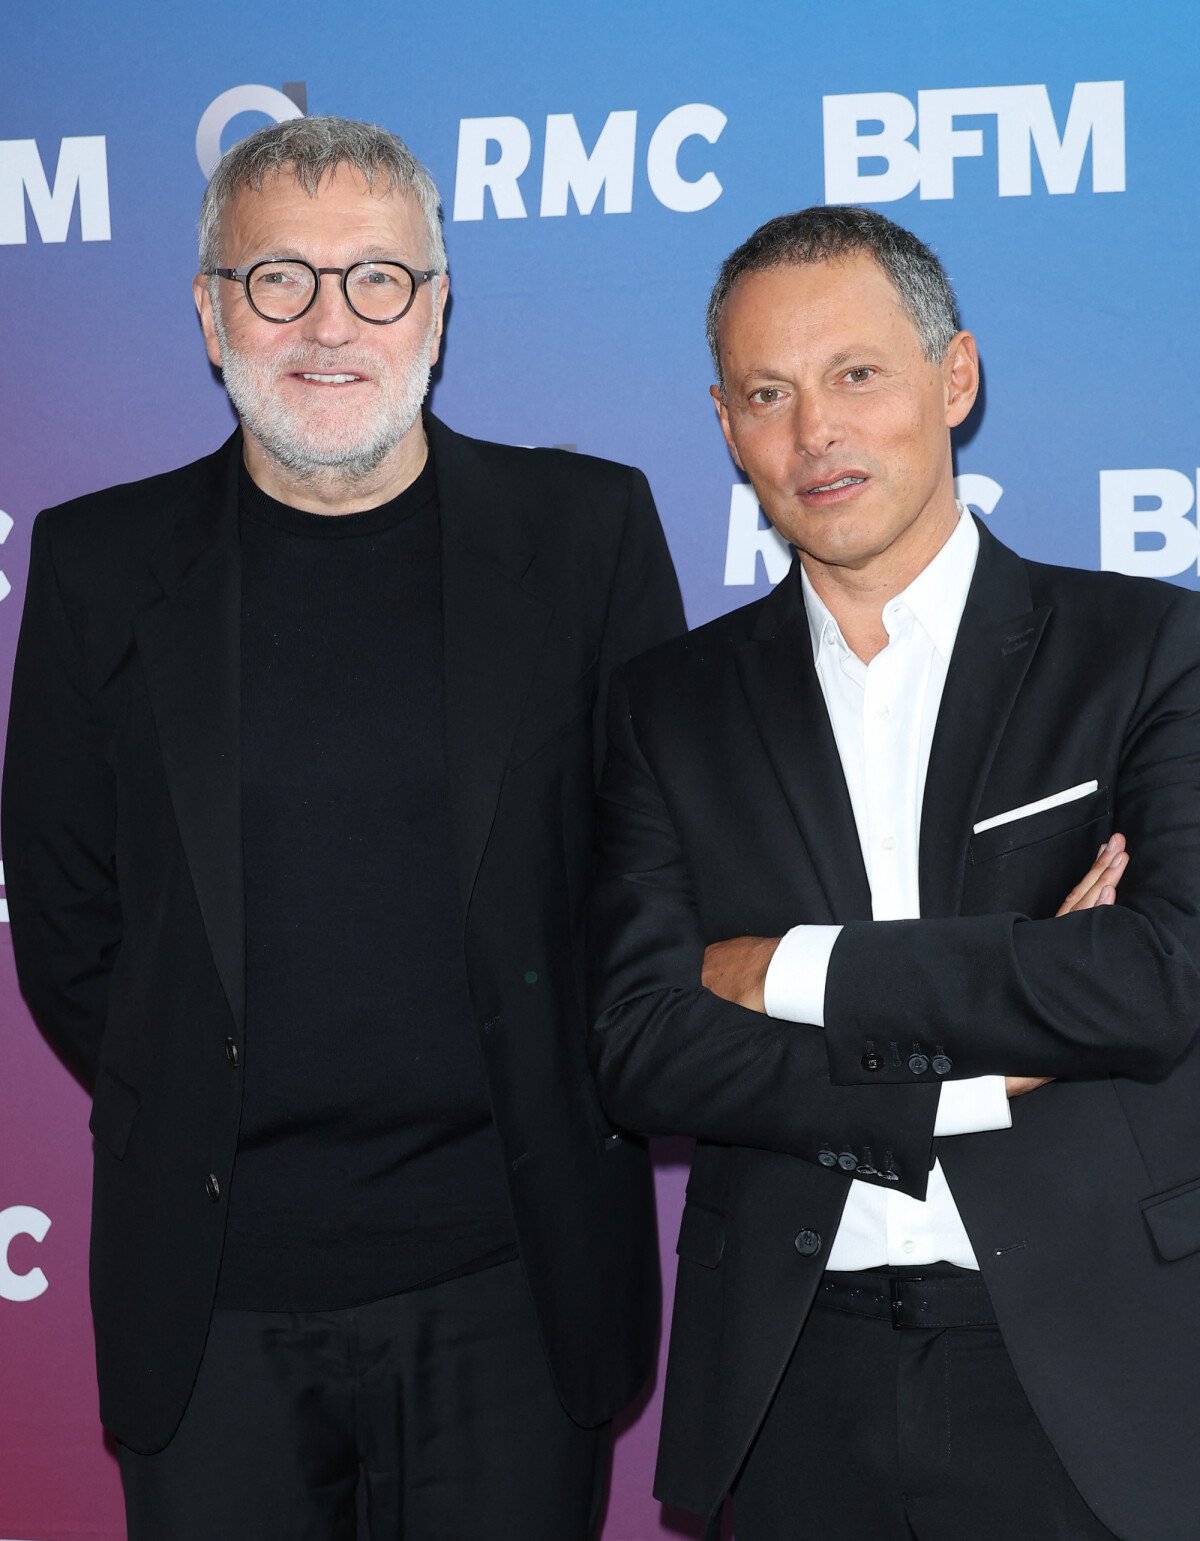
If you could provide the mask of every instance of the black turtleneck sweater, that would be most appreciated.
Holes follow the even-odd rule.
[[[443,726],[439,529],[435,476],[430,462],[411,487],[386,505],[352,515],[318,516],[278,503],[241,475],[243,843],[246,905],[247,981],[244,1103],[218,1298],[221,1307],[271,1311],[334,1309],[377,1299],[516,1255],[513,1225],[468,997],[450,837]]]

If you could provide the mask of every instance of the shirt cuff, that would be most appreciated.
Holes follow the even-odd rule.
[[[799,925],[789,930],[781,940],[767,969],[764,984],[764,1002],[767,1016],[823,1027],[826,980],[830,956],[842,928],[838,925]]]
[[[1005,1087],[1005,1076],[989,1075],[955,1081],[946,1081],[941,1084],[939,1102],[934,1129],[935,1138],[1011,1127],[1011,1110]]]

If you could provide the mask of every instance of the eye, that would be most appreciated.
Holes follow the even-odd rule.
[[[781,388],[765,386],[757,389],[750,394],[750,400],[752,404],[767,405],[772,405],[782,398],[783,393]]]
[[[870,379],[875,372],[873,368],[866,366],[856,366],[846,372],[845,378],[854,384],[864,383]]]
[[[255,290],[282,289],[301,287],[312,280],[306,269],[293,269],[281,266],[260,268],[253,276],[252,283]]]
[[[351,278],[352,285],[359,288],[381,289],[387,287],[399,287],[403,271],[380,266],[362,266],[355,268]]]

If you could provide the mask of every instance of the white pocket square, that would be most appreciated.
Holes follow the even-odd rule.
[[[1098,781],[1092,780],[1074,786],[983,820],[973,826],[973,834],[985,831],[1084,797],[1098,790]]]

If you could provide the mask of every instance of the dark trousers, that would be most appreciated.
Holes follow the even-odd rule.
[[[1082,1500],[1031,1410],[998,1331],[985,1288],[977,1275],[942,1264],[929,1267],[828,1275],[732,1495],[737,1541],[970,1541],[1115,1541]],[[918,1273],[930,1282],[911,1283]]]
[[[604,1501],[611,1447],[609,1429],[584,1430],[569,1420],[554,1392],[520,1263],[512,1262],[357,1308],[321,1313],[216,1312],[194,1392],[177,1433],[163,1452],[149,1457],[119,1450],[130,1541],[356,1541],[585,1541],[594,1536]]]

